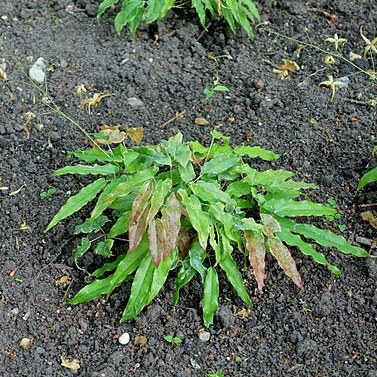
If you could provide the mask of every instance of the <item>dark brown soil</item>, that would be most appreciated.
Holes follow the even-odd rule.
[[[116,36],[113,27],[113,14],[107,14],[99,25],[93,21],[97,5],[89,0],[23,1],[0,0],[1,58],[5,59],[8,82],[1,86],[0,115],[0,358],[1,376],[71,376],[73,371],[61,365],[61,357],[79,360],[79,376],[206,376],[209,372],[223,371],[225,376],[377,376],[377,267],[374,259],[357,259],[326,250],[329,259],[341,268],[343,275],[339,278],[295,252],[295,257],[305,284],[305,291],[300,293],[273,262],[268,266],[268,282],[264,295],[260,297],[250,272],[245,272],[255,306],[249,317],[237,315],[244,307],[225,282],[221,287],[220,309],[208,342],[199,340],[199,332],[203,329],[200,306],[200,281],[194,281],[183,292],[176,308],[170,303],[174,286],[172,278],[156,300],[133,322],[118,324],[130,286],[120,289],[107,301],[103,299],[77,306],[68,306],[64,300],[83,286],[89,277],[75,267],[70,254],[79,240],[72,235],[74,226],[83,219],[76,215],[44,235],[46,225],[72,192],[78,189],[83,181],[78,177],[51,178],[51,172],[67,163],[66,151],[85,148],[85,135],[68,120],[42,104],[42,94],[26,77],[31,62],[42,56],[48,63],[46,88],[61,110],[90,132],[98,131],[101,124],[119,124],[123,127],[145,127],[144,144],[155,144],[180,130],[187,140],[210,141],[210,131],[215,127],[231,137],[234,144],[260,145],[282,155],[272,167],[293,170],[297,176],[320,186],[311,199],[337,201],[343,218],[328,225],[338,232],[338,225],[345,225],[345,236],[353,240],[371,241],[372,245],[361,244],[376,256],[376,230],[360,218],[361,204],[377,202],[375,185],[356,195],[357,181],[373,162],[371,152],[377,138],[376,107],[366,104],[377,97],[376,83],[347,62],[338,59],[334,66],[324,65],[322,51],[301,45],[295,39],[328,50],[323,40],[336,34],[349,40],[343,49],[345,56],[352,52],[362,54],[365,45],[359,34],[360,25],[371,40],[377,36],[377,12],[374,0],[350,1],[260,1],[258,6],[266,24],[255,29],[255,38],[249,41],[242,32],[236,36],[229,33],[224,24],[215,22],[204,32],[191,14],[172,13],[157,26],[141,28],[136,37]],[[89,93],[110,92],[115,95],[107,98],[90,114],[79,110],[80,100],[74,89],[80,83],[92,88]],[[349,86],[336,92],[332,102],[330,90],[317,91],[317,85],[329,75],[350,77]],[[301,68],[290,80],[281,80],[274,71],[283,58],[295,60]],[[231,90],[206,101],[203,91],[216,77]],[[162,339],[167,334],[182,337],[183,343],[176,347]],[[132,340],[125,347],[116,340],[123,332],[129,332]],[[81,264],[91,271],[97,259],[88,254]],[[360,59],[353,62],[365,70],[374,68],[371,60]],[[54,186],[58,192],[50,199],[41,199],[40,193]],[[204,117],[210,122],[206,127],[194,125],[195,117]],[[22,349],[19,344],[22,338],[34,339],[29,349]],[[127,101],[134,96],[143,102],[141,107],[132,107]],[[55,284],[64,275],[73,279],[69,286]],[[177,113],[185,111],[183,118],[160,127]],[[26,112],[33,112],[37,118],[28,124],[25,119]]]

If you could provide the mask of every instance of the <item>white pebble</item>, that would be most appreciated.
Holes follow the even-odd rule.
[[[205,331],[201,331],[200,333],[199,331],[199,338],[202,342],[206,342],[209,341],[211,334],[209,332]]]
[[[44,69],[45,71],[46,66],[44,58],[40,57],[36,61],[31,67],[29,70],[29,77],[34,81],[40,84],[44,82],[45,78],[45,74]]]
[[[118,339],[119,343],[123,345],[124,345],[128,344],[130,340],[130,336],[129,333],[126,332],[121,335],[120,336]]]

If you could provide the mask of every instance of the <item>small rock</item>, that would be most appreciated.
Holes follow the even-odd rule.
[[[374,280],[377,280],[377,264],[375,260],[371,258],[367,258],[365,262],[367,268],[368,274],[368,276]]]
[[[235,319],[235,318],[230,308],[226,307],[223,307],[219,309],[217,313],[217,316],[220,322],[224,328],[229,327],[234,325]]]
[[[123,345],[127,345],[128,344],[130,340],[130,336],[129,333],[126,332],[122,334],[118,339],[119,343]]]
[[[17,316],[19,313],[19,309],[17,308],[13,308],[10,312],[11,314]]]
[[[61,68],[65,69],[66,68],[68,67],[68,62],[66,60],[62,59],[61,58],[60,63]]]
[[[195,359],[191,358],[190,357],[190,362],[193,368],[196,369],[201,369],[201,366],[197,363]]]
[[[305,358],[309,358],[314,357],[317,351],[317,343],[309,338],[305,338],[297,343],[296,346],[296,351],[298,355]]]
[[[201,331],[200,333],[199,331],[199,338],[202,342],[206,342],[210,340],[211,334],[209,332],[205,331]]]
[[[265,85],[265,83],[261,78],[260,80],[259,78],[255,80],[254,83],[254,87],[259,90],[260,90],[264,89]]]
[[[128,98],[127,102],[130,106],[135,108],[139,108],[144,106],[144,103],[139,99],[135,97],[130,97],[132,98]]]
[[[44,82],[45,78],[45,70],[46,66],[44,58],[40,57],[36,61],[31,67],[29,70],[29,75],[31,79],[37,83],[41,84]]]

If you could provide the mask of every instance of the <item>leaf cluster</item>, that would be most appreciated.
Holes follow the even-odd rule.
[[[159,21],[164,18],[169,11],[174,7],[180,7],[187,4],[195,10],[203,27],[205,28],[208,16],[212,18],[223,17],[227,22],[233,32],[236,32],[237,27],[240,26],[244,29],[249,37],[253,36],[251,25],[260,19],[259,13],[253,1],[249,0],[194,0],[188,1],[162,0],[103,0],[98,7],[97,18],[100,18],[107,9],[119,3],[121,7],[115,18],[114,23],[115,29],[119,35],[123,28],[127,27],[131,35],[135,34],[140,24],[149,24]]]
[[[340,252],[366,258],[367,254],[363,249],[351,245],[341,236],[313,225],[296,222],[293,218],[313,216],[325,217],[335,216],[336,210],[328,206],[299,198],[303,190],[314,188],[313,184],[292,180],[293,173],[283,170],[271,170],[259,171],[246,162],[258,157],[267,161],[278,159],[279,155],[257,146],[244,146],[230,147],[229,138],[217,131],[212,131],[212,144],[208,147],[196,141],[185,143],[180,133],[156,146],[141,146],[128,148],[121,144],[109,151],[94,149],[72,152],[73,156],[86,163],[64,167],[56,171],[53,175],[72,174],[97,175],[96,179],[67,200],[49,224],[46,231],[54,227],[57,223],[78,211],[90,202],[96,200],[91,216],[75,228],[75,233],[83,235],[81,245],[73,251],[75,259],[82,257],[89,249],[110,260],[92,274],[95,280],[80,290],[69,302],[75,304],[89,301],[103,295],[109,296],[122,283],[133,277],[131,291],[121,321],[133,319],[154,299],[164,285],[170,270],[177,270],[173,304],[177,304],[181,289],[197,275],[203,285],[202,309],[205,327],[211,325],[218,307],[219,287],[219,270],[223,272],[239,297],[249,307],[252,303],[244,283],[238,261],[248,257],[259,291],[262,292],[266,276],[266,254],[270,253],[285,273],[300,289],[304,287],[289,247],[295,247],[316,262],[325,266],[336,275],[340,274],[339,269],[328,261],[325,255],[315,249],[310,242],[314,241],[323,246],[337,248]],[[113,246],[119,238],[127,240],[122,255],[113,256]]]

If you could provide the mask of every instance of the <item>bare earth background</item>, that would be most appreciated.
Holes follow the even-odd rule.
[[[234,144],[260,145],[282,155],[273,167],[291,169],[299,177],[318,184],[319,190],[312,193],[312,199],[337,201],[343,217],[329,226],[345,225],[345,237],[355,240],[361,237],[376,242],[376,231],[360,218],[361,204],[377,202],[375,185],[356,195],[355,190],[359,178],[373,163],[371,153],[377,135],[376,108],[365,104],[377,96],[376,85],[350,65],[339,60],[332,68],[323,64],[323,53],[307,47],[300,50],[298,43],[268,32],[265,27],[257,27],[254,40],[230,34],[223,23],[213,23],[207,32],[202,30],[193,15],[181,11],[172,13],[158,26],[142,27],[136,37],[117,36],[112,25],[114,14],[106,14],[99,26],[94,20],[97,5],[89,0],[19,1],[2,0],[0,4],[1,58],[5,59],[9,82],[0,89],[0,187],[9,187],[0,191],[0,363],[2,376],[72,376],[74,371],[61,365],[61,357],[78,360],[80,376],[203,376],[222,369],[225,376],[377,376],[377,268],[373,259],[360,260],[328,251],[329,259],[343,269],[342,277],[336,278],[309,259],[294,253],[306,290],[300,293],[272,261],[268,268],[268,282],[263,296],[259,296],[250,270],[244,274],[255,306],[249,317],[240,315],[243,306],[226,282],[222,286],[219,312],[208,342],[201,342],[200,281],[195,281],[183,291],[178,307],[172,308],[173,279],[137,321],[120,325],[118,321],[125,304],[129,286],[119,289],[109,301],[100,300],[71,308],[64,299],[78,291],[91,278],[75,268],[70,254],[78,241],[71,233],[84,216],[83,212],[44,235],[43,230],[61,205],[84,181],[77,177],[51,178],[51,172],[68,163],[65,151],[85,148],[85,137],[74,125],[58,114],[49,111],[41,102],[42,95],[28,80],[29,57],[44,57],[48,63],[47,89],[61,109],[88,131],[98,131],[101,124],[119,124],[125,127],[145,127],[144,143],[156,143],[181,130],[186,140],[195,139],[208,144],[211,130],[216,127],[231,137]],[[337,33],[348,40],[343,52],[362,53],[364,46],[358,30],[364,24],[364,33],[371,39],[377,36],[377,13],[375,1],[283,1],[265,0],[257,4],[270,30],[325,48],[323,40]],[[114,96],[106,98],[90,115],[79,111],[80,100],[74,89],[79,83],[92,88],[88,93],[111,92]],[[317,91],[317,86],[330,72],[336,77],[349,75],[349,88],[338,90],[332,103],[330,90]],[[288,82],[271,71],[281,63],[282,58],[295,60],[301,68]],[[202,91],[217,76],[231,91],[206,101]],[[162,337],[168,334],[179,336],[184,340],[180,346],[169,345]],[[90,252],[81,264],[91,271],[98,261]],[[59,191],[49,200],[40,199],[40,192],[54,186]],[[125,347],[116,340],[123,332],[129,332],[132,340]],[[210,122],[206,127],[194,125],[195,117],[204,117]],[[63,275],[72,278],[71,286],[55,284]],[[22,338],[34,339],[26,351],[18,345]],[[183,118],[160,127],[177,113],[184,111]],[[371,70],[371,62],[357,60],[361,67]],[[37,118],[27,124],[26,112],[33,112]],[[362,245],[376,255],[373,246]],[[230,55],[212,60],[207,57]],[[15,195],[8,195],[22,187]]]

